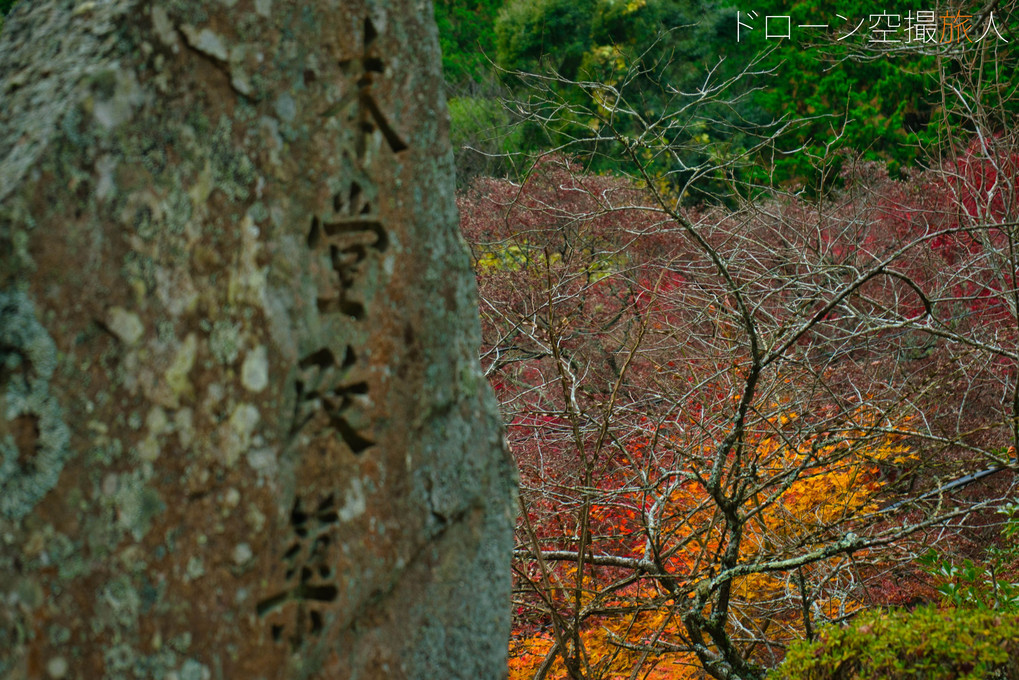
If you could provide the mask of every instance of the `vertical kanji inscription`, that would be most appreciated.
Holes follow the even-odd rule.
[[[340,313],[361,321],[365,315],[364,304],[351,298],[352,291],[361,274],[361,266],[368,259],[371,252],[383,253],[388,245],[388,237],[375,211],[375,207],[360,184],[352,180],[347,191],[334,194],[333,205],[336,215],[328,221],[313,218],[306,242],[322,268],[329,273],[330,280],[319,288],[316,302],[318,310],[325,314]]]
[[[343,328],[353,329],[371,319],[371,286],[378,284],[368,271],[379,271],[380,257],[389,249],[390,239],[379,209],[379,187],[387,184],[374,177],[374,148],[401,153],[409,148],[379,104],[375,89],[386,72],[374,23],[366,18],[363,22],[363,42],[360,57],[338,61],[340,72],[348,84],[348,94],[322,115],[339,118],[341,125],[338,153],[343,160],[344,175],[339,178],[340,189],[332,193],[331,204],[311,219],[305,238],[315,278],[314,307],[340,339],[322,339],[299,359],[294,387],[295,397],[289,436],[292,442],[302,432],[334,434],[356,457],[365,454],[376,444],[369,420],[370,384],[357,373],[361,353],[343,335]],[[310,502],[308,492],[299,492],[290,513],[290,530],[294,537],[280,560],[286,586],[257,604],[257,613],[267,621],[272,640],[298,651],[308,639],[318,636],[327,624],[326,612],[338,596],[332,551],[338,526],[337,493],[326,484],[323,500]]]
[[[377,77],[385,73],[385,65],[379,54],[379,49],[377,44],[378,34],[370,18],[365,18],[363,30],[363,50],[360,58],[344,60],[338,64],[343,72],[356,78],[356,101],[357,105],[355,146],[357,157],[363,161],[365,155],[367,138],[375,132],[380,132],[392,151],[397,153],[409,148],[382,112],[374,96],[373,88]]]
[[[323,609],[338,598],[338,588],[335,582],[335,572],[330,553],[335,541],[334,532],[338,519],[335,494],[330,494],[312,507],[305,507],[302,497],[296,499],[290,513],[290,523],[295,537],[283,556],[287,586],[284,590],[259,602],[256,607],[257,614],[263,617],[272,616],[274,621],[270,623],[270,634],[274,642],[289,643],[292,649],[297,650],[307,638],[321,634],[325,622]]]
[[[360,454],[374,443],[369,434],[358,429],[351,421],[350,411],[361,398],[365,398],[368,393],[368,384],[364,381],[347,381],[349,370],[356,362],[356,355],[352,347],[346,346],[343,359],[338,359],[330,349],[323,347],[305,356],[299,363],[299,374],[296,384],[297,396],[291,436],[295,435],[320,413],[326,417],[328,427],[334,430],[355,454]]]

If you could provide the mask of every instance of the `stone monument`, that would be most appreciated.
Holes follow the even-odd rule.
[[[456,227],[451,155],[431,5],[407,0],[218,0],[30,0],[14,10],[0,35],[0,678],[249,679],[499,678],[505,675],[515,470],[503,447],[496,406],[479,368],[475,287]]]

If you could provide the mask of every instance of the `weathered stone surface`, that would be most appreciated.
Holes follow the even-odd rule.
[[[14,11],[0,42],[0,678],[491,678],[505,674],[514,468],[502,449],[494,403],[478,368],[474,285],[456,229],[446,115],[439,90],[437,43],[428,3],[333,0],[31,1]]]

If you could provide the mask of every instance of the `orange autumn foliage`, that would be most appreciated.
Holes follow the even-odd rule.
[[[880,475],[881,466],[905,466],[914,456],[893,435],[867,438],[863,432],[846,432],[837,437],[801,439],[794,449],[782,438],[781,429],[797,418],[791,414],[772,419],[773,432],[754,438],[753,457],[760,483],[759,492],[745,504],[749,515],[742,553],[747,564],[830,542],[831,527],[845,528],[878,509],[875,496],[884,483]],[[690,648],[688,634],[678,616],[681,603],[653,578],[627,578],[616,570],[589,568],[577,584],[577,564],[565,563],[553,569],[555,588],[547,595],[553,602],[568,605],[571,589],[579,585],[581,606],[590,612],[578,637],[592,678],[617,679],[636,677],[652,680],[691,680],[707,677]],[[711,574],[720,548],[717,511],[693,474],[670,493],[665,532],[669,537],[652,556],[640,530],[645,493],[607,477],[606,485],[618,484],[592,510],[592,522],[605,533],[602,545],[625,547],[632,558],[656,558],[666,567],[675,584],[688,590]],[[766,632],[772,647],[804,638],[804,622],[792,573],[759,572],[736,578],[733,583],[733,625],[753,633]],[[807,580],[827,585],[814,596],[813,614],[821,620],[831,620],[863,607],[853,590],[840,583],[840,565],[820,562],[802,568]],[[518,626],[510,650],[510,680],[534,679],[556,645],[548,629]],[[570,678],[558,655],[544,677],[556,680]],[[639,439],[631,448],[631,457],[638,460],[648,441]]]

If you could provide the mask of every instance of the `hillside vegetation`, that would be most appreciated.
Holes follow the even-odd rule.
[[[713,2],[544,0],[500,3],[437,3],[461,191],[461,229],[471,247],[482,299],[483,365],[499,397],[522,484],[516,554],[511,678],[726,678],[1013,677],[1019,585],[1015,511],[1019,433],[1019,158],[1015,3],[931,8],[920,3],[759,3],[753,7]]]

